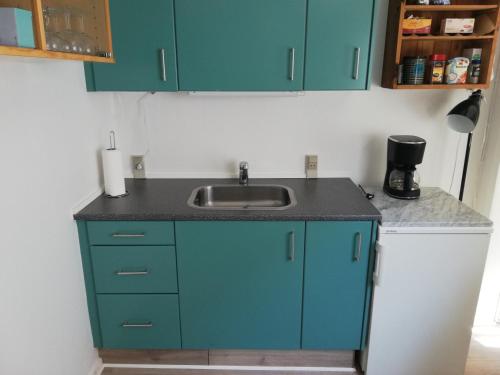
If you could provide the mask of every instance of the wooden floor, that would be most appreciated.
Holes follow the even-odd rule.
[[[500,375],[500,334],[480,334],[473,337],[466,369],[465,375]],[[319,375],[323,374],[346,375],[361,375],[361,373],[319,372],[261,371],[232,371],[210,370],[147,369],[127,368],[105,368],[101,375]],[[100,353],[105,363],[122,363],[126,362],[122,356],[111,353]],[[195,352],[183,354],[194,359],[201,354]],[[231,361],[237,360],[238,356],[234,357],[231,356]],[[260,365],[266,365],[265,360],[264,363],[254,363]],[[154,360],[148,363],[155,363]]]
[[[465,375],[500,375],[500,334],[477,334],[473,336],[471,344]]]

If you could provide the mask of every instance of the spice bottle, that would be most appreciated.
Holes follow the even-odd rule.
[[[444,79],[445,70],[447,58],[447,56],[443,54],[434,54],[430,56],[429,61],[428,76],[427,81],[431,84],[442,84]]]
[[[468,72],[467,81],[469,83],[475,84],[479,83],[479,81],[481,70],[481,61],[475,60],[476,61],[472,61],[468,68]]]

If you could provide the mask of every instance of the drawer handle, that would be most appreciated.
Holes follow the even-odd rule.
[[[153,323],[152,322],[148,322],[135,324],[129,323],[126,321],[121,324],[121,326],[124,328],[151,328],[153,327]]]
[[[112,237],[117,238],[140,238],[145,237],[145,233],[128,234],[124,233],[114,233],[113,232]]]
[[[362,234],[359,232],[357,232],[356,235],[356,249],[353,259],[355,262],[359,262],[361,258],[362,246]]]
[[[294,262],[295,258],[295,232],[293,231],[289,233],[289,249],[288,260],[292,262]]]
[[[136,276],[147,275],[149,274],[149,270],[147,269],[143,271],[116,271],[115,274],[119,276]]]
[[[375,284],[375,285],[380,286],[381,276],[382,259],[383,251],[383,247],[377,241],[375,248],[376,253],[375,268],[373,274],[373,280]]]

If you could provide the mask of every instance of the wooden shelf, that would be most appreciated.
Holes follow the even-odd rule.
[[[403,41],[450,41],[473,40],[483,40],[494,39],[494,35],[423,35],[421,36],[417,35],[403,35],[402,38]]]
[[[493,70],[493,60],[496,48],[500,25],[500,0],[451,0],[453,5],[407,5],[408,0],[389,0],[385,49],[382,79],[382,87],[391,89],[414,90],[441,90],[464,89],[485,89],[489,87]],[[448,59],[463,56],[463,51],[470,48],[478,48],[482,49],[481,72],[478,84],[438,85],[425,84],[421,85],[397,85],[397,79],[399,67],[404,61],[405,57],[412,56],[423,56],[428,57],[434,54],[441,54],[446,55]],[[475,34],[463,35],[439,35],[439,27],[443,19],[451,17],[461,17],[474,18],[486,13],[495,26],[492,34],[482,35]],[[403,35],[403,21],[410,12],[417,12],[426,18],[432,19],[433,28],[432,33],[435,35]]]
[[[446,12],[467,11],[479,11],[496,10],[498,7],[498,5],[404,5],[404,11],[423,11],[430,12],[428,11],[437,12]]]
[[[51,51],[47,51],[36,49],[25,48],[6,46],[0,46],[0,55],[19,56],[58,59],[73,60],[89,62],[111,63],[115,62],[114,58],[101,57],[97,56],[70,53]]]
[[[423,84],[421,85],[394,85],[393,89],[407,90],[411,89],[412,90],[427,90],[432,89],[434,90],[439,89],[443,90],[460,89],[472,89],[470,90],[479,89],[484,89],[488,88],[489,84],[457,84],[453,85],[439,84]]]

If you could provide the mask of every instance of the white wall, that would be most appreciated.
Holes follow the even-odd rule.
[[[110,122],[109,96],[88,95],[85,90],[81,63],[67,62],[53,62],[46,60],[0,57],[0,154],[2,158],[0,193],[1,263],[0,270],[0,374],[31,375],[87,375],[96,358],[91,339],[84,289],[82,269],[75,223],[72,218],[72,209],[82,200],[99,189],[97,151],[101,143],[103,125]]]
[[[482,213],[488,216],[494,221],[496,229],[493,233],[485,269],[475,323],[478,326],[493,326],[498,323],[495,322],[495,318],[500,319],[500,297],[500,237],[498,228],[500,220],[500,151],[498,145],[500,141],[500,84],[497,83],[494,89],[494,97],[491,101],[486,141],[486,146],[483,155],[483,159],[479,161],[479,172],[477,180],[477,209]],[[500,73],[500,64],[497,68],[497,77]]]
[[[119,119],[118,131],[121,145],[126,154],[140,154],[149,149],[147,157],[147,176],[152,177],[222,177],[234,175],[238,160],[247,160],[250,164],[250,177],[304,177],[304,154],[315,153],[319,155],[319,176],[347,176],[365,184],[381,184],[385,171],[386,138],[392,134],[415,134],[427,139],[428,145],[421,170],[423,184],[427,186],[440,186],[448,190],[450,186],[459,136],[446,128],[444,121],[447,112],[469,94],[465,90],[443,91],[404,91],[383,89],[379,86],[381,74],[385,32],[387,1],[381,1],[374,61],[374,84],[368,92],[308,92],[305,96],[291,97],[242,96],[238,95],[190,96],[180,93],[158,93],[154,95],[131,93],[113,95]],[[465,137],[462,138],[455,181],[459,182]],[[479,152],[483,124],[476,133],[474,152]],[[476,171],[471,167],[470,180],[474,179]],[[453,192],[458,190],[459,184],[455,182]],[[472,192],[470,188],[468,192],[472,200]]]

